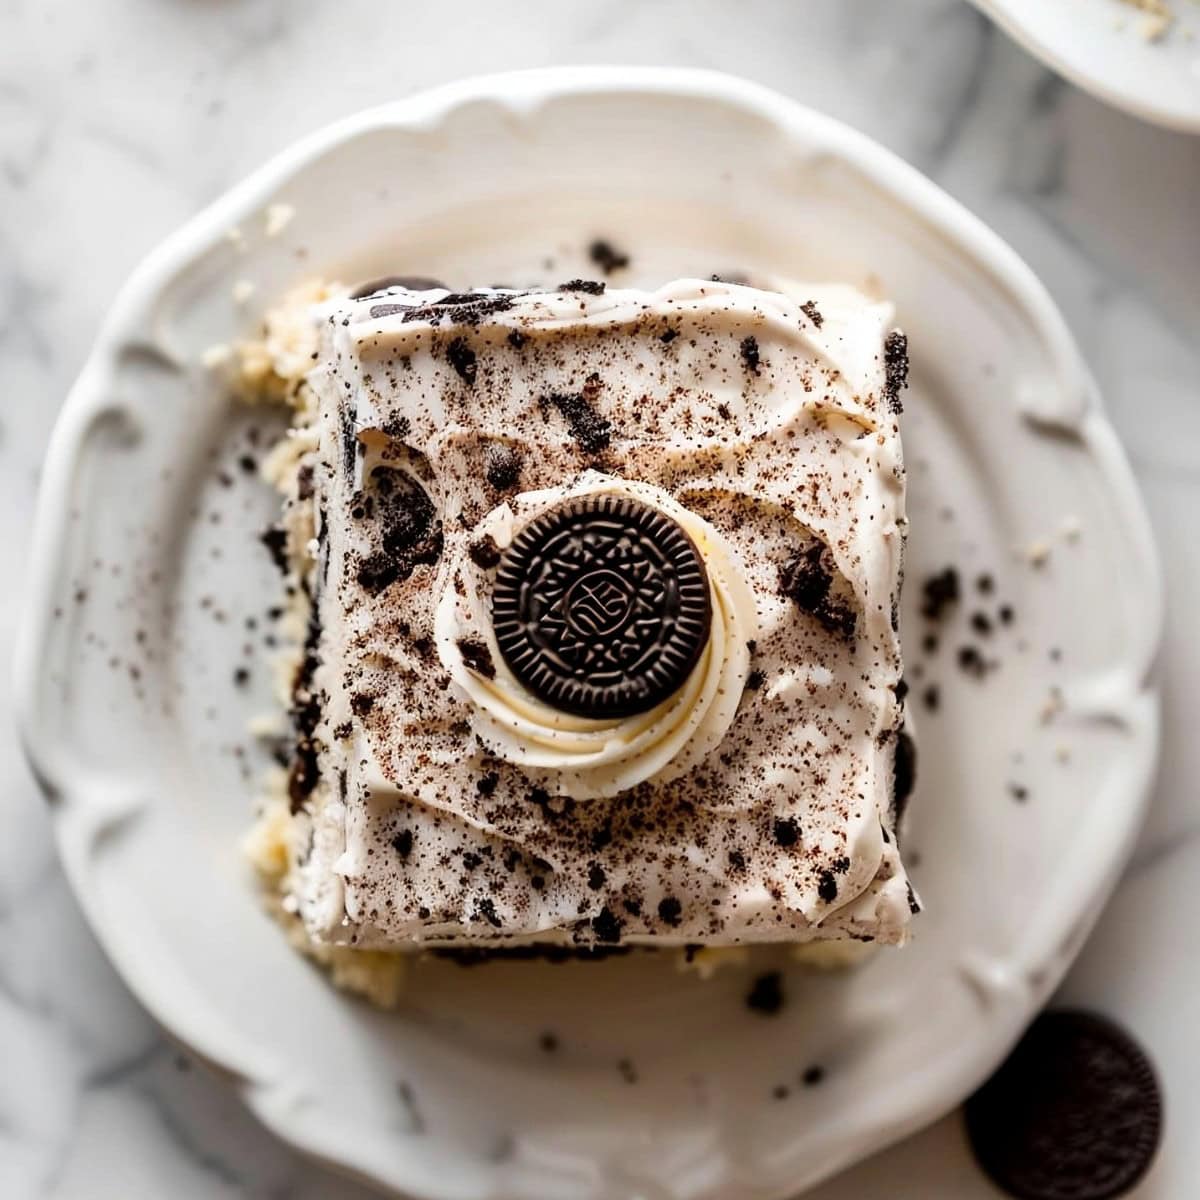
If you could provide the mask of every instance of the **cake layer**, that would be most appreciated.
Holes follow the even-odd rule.
[[[414,293],[401,288],[337,303],[324,314],[320,358],[308,381],[317,401],[315,449],[299,461],[315,512],[312,752],[296,904],[315,938],[363,946],[731,943],[855,938],[902,942],[915,904],[897,849],[896,781],[908,777],[896,616],[904,537],[904,483],[896,400],[906,364],[890,307],[840,287],[770,291],[685,279],[651,293],[575,283],[550,292]]]

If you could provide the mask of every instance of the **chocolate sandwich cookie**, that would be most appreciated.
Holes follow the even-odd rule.
[[[545,702],[574,714],[597,718],[624,717],[651,709],[679,688],[697,662],[710,635],[711,603],[707,574],[697,548],[684,530],[660,510],[624,496],[583,496],[555,506],[530,523],[505,552],[498,568],[492,602],[493,629],[501,653],[516,677]]]
[[[349,299],[363,299],[392,288],[402,288],[412,292],[420,292],[444,289],[446,285],[440,281],[428,277],[395,275],[389,275],[365,282],[356,287],[349,295]]]
[[[1106,1018],[1080,1011],[1059,1011],[1040,1015],[999,1070],[968,1100],[965,1112],[968,1136],[979,1163],[995,1183],[1020,1200],[1111,1200],[1124,1195],[1142,1178],[1152,1162],[1161,1136],[1162,1102],[1155,1072],[1144,1052],[1127,1033]]]

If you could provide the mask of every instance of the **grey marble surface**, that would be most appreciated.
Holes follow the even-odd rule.
[[[8,675],[39,465],[53,419],[116,290],[141,255],[181,221],[294,137],[347,112],[471,72],[582,61],[699,65],[751,76],[852,123],[898,152],[981,215],[1035,267],[1063,309],[1097,375],[1141,481],[1164,553],[1170,610],[1162,672],[1166,698],[1165,751],[1152,814],[1125,882],[1066,987],[1069,997],[1117,1013],[1152,1046],[1164,1070],[1170,1108],[1165,1152],[1138,1196],[1174,1200],[1194,1195],[1200,1156],[1200,1064],[1191,937],[1200,867],[1200,739],[1193,734],[1200,676],[1200,549],[1190,505],[1200,504],[1200,140],[1151,128],[1104,107],[1045,72],[961,0],[578,0],[574,3],[461,0],[453,6],[340,0],[0,0],[0,530],[4,534],[7,586],[0,590],[0,648]],[[47,817],[11,730],[9,689],[0,686],[0,1146],[0,1197],[348,1197],[368,1193],[302,1161],[257,1127],[222,1085],[170,1046],[124,988],[93,941],[57,865]],[[973,1200],[996,1195],[976,1174],[954,1117],[815,1194],[824,1199]]]

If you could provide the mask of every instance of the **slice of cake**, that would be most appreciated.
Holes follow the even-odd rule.
[[[686,279],[649,293],[578,281],[547,292],[411,290],[399,286],[327,304],[288,459],[289,537],[311,605],[307,654],[295,684],[296,753],[290,780],[294,851],[287,902],[317,942],[375,948],[662,945],[852,940],[902,943],[917,905],[898,852],[897,829],[913,772],[904,719],[897,617],[905,528],[898,394],[908,368],[890,308],[840,286],[773,291]]]

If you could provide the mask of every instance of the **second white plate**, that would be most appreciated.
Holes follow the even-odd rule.
[[[1004,245],[935,187],[865,138],[758,87],[709,73],[585,68],[475,80],[369,112],[309,140],[264,168],[154,254],[125,290],[64,412],[46,468],[29,615],[18,673],[26,744],[53,804],[64,863],[101,941],[132,988],[169,1030],[230,1075],[257,1115],[294,1144],[392,1189],[423,1198],[776,1200],[797,1191],[945,1112],[987,1074],[1061,976],[1111,888],[1142,814],[1157,743],[1157,701],[1145,683],[1159,634],[1159,586],[1150,537],[1127,470],[1078,353],[1044,290]],[[768,955],[705,984],[650,956],[571,965],[419,966],[402,1012],[380,1015],[333,992],[262,913],[235,846],[249,819],[256,764],[245,722],[268,704],[261,632],[278,583],[253,535],[273,516],[273,497],[238,465],[266,444],[263,414],[233,415],[219,378],[200,364],[206,349],[248,331],[253,313],[230,298],[239,280],[267,299],[309,273],[353,280],[400,270],[460,284],[550,282],[592,272],[585,247],[603,235],[632,257],[622,283],[743,270],[852,283],[893,297],[914,353],[905,429],[913,521],[904,624],[915,704],[934,686],[941,704],[920,714],[921,748],[909,852],[926,906],[912,945],[848,974],[810,975]],[[961,569],[965,599],[928,650],[919,608],[922,579],[950,564]],[[785,1006],[769,1017],[743,1003],[755,972],[782,969]],[[981,680],[958,666],[964,645],[996,664]],[[295,209],[282,233],[267,237],[265,211],[274,203]],[[237,665],[251,666],[252,688],[234,687]],[[987,635],[969,626],[976,611],[993,622]]]
[[[1039,60],[1095,96],[1141,119],[1182,131],[1200,133],[1200,16],[1191,0],[1166,0],[1174,19],[1160,36],[1154,34],[1157,16],[1119,0],[971,0]]]

